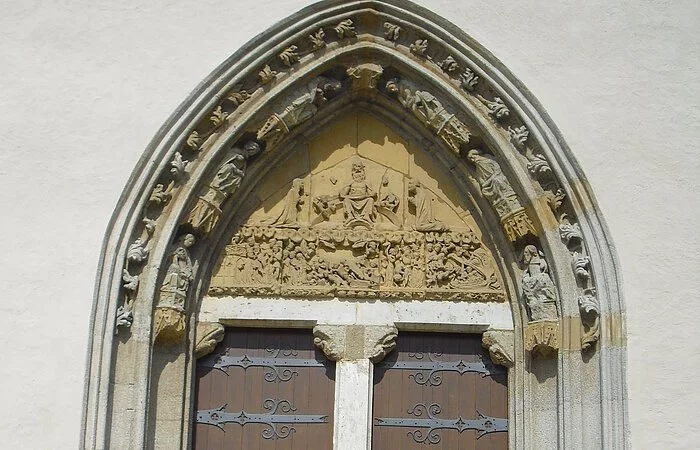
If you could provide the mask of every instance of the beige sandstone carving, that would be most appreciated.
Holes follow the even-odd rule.
[[[276,79],[278,72],[271,69],[270,65],[268,64],[259,72],[258,76],[262,85],[268,84]]]
[[[164,279],[160,289],[160,294],[154,317],[154,338],[156,342],[167,343],[173,343],[180,342],[184,336],[186,326],[185,319],[186,299],[190,284],[194,277],[194,269],[188,249],[196,242],[193,234],[185,234],[180,240],[170,257],[169,265]]]
[[[198,322],[196,328],[195,358],[200,358],[214,351],[217,344],[223,340],[225,334],[225,330],[222,324],[215,322]]]
[[[325,41],[325,32],[323,28],[320,28],[314,33],[308,36],[311,43],[312,52],[325,47],[327,45]]]
[[[461,147],[469,142],[471,134],[467,128],[456,116],[445,109],[435,96],[428,92],[415,89],[404,83],[397,80],[390,80],[386,85],[388,92],[397,95],[399,101],[405,108],[409,110],[423,123],[440,137],[451,150],[458,154]]]
[[[353,21],[350,19],[346,19],[335,25],[334,29],[337,34],[338,38],[342,40],[343,39],[353,37],[357,35],[355,30]]]
[[[391,167],[349,152],[344,146],[341,150],[344,159],[337,160],[336,153],[324,154],[333,162],[324,169],[300,176],[301,162],[309,158],[301,153],[291,159],[299,169],[278,168],[278,173],[295,177],[287,187],[279,187],[272,181],[265,185],[260,198],[268,198],[235,233],[226,247],[210,283],[209,294],[213,296],[239,295],[374,298],[402,298],[501,301],[506,298],[493,255],[473,230],[473,224],[464,208],[459,213],[449,199],[427,187],[437,188],[435,180],[415,169],[416,178],[408,176],[410,168],[397,158]],[[411,155],[405,149],[394,157]],[[389,158],[386,153],[376,156]],[[303,199],[311,197],[310,204]]]
[[[187,217],[187,221],[195,229],[204,235],[209,234],[219,220],[221,213],[221,205],[228,197],[237,191],[245,174],[247,164],[247,160],[260,152],[260,145],[252,141],[245,144],[242,149],[235,149],[232,157],[220,167],[212,181],[200,194],[195,205]]]
[[[531,353],[534,358],[551,358],[557,355],[559,347],[559,328],[558,321],[546,320],[529,322],[524,332],[524,340],[525,350]]]
[[[528,234],[537,235],[535,228],[506,177],[503,173],[499,164],[494,158],[485,156],[479,150],[473,149],[468,152],[467,158],[475,167],[478,181],[483,195],[493,206],[509,239],[514,242]]]
[[[557,319],[556,292],[553,282],[549,274],[549,269],[542,253],[533,245],[527,245],[524,250],[523,257],[525,268],[522,279],[522,288],[524,297],[530,317],[532,321]]]
[[[318,216],[314,219],[313,224],[329,220],[332,214],[342,207],[344,216],[343,226],[347,228],[354,228],[358,227],[372,229],[379,213],[397,227],[401,220],[394,214],[400,201],[388,186],[389,182],[386,171],[382,178],[380,188],[376,191],[367,180],[364,162],[358,158],[353,161],[351,169],[351,180],[340,191],[336,196],[328,195],[317,196],[313,198],[313,207]]]
[[[291,45],[282,52],[279,57],[283,64],[289,67],[300,60],[300,56],[297,51],[298,47],[295,45]]]
[[[242,227],[234,236],[212,281],[209,294],[213,296],[230,295],[278,295],[320,297],[409,298],[424,298],[474,300],[504,300],[505,296],[491,255],[471,232],[437,232],[391,231],[378,232],[338,229],[328,230],[255,227]]]
[[[479,78],[470,68],[466,68],[459,78],[460,82],[460,86],[464,89],[469,92],[473,91],[478,83]]]
[[[327,101],[327,95],[336,92],[340,89],[341,85],[339,81],[321,77],[319,77],[310,84],[308,91],[293,101],[279,114],[272,114],[261,128],[257,131],[257,139],[265,142],[267,152],[273,148],[294,128],[313,117],[318,111],[318,106]]]
[[[409,204],[415,208],[415,213],[416,219],[413,227],[415,230],[424,232],[431,231],[449,231],[447,226],[433,217],[432,204],[433,199],[422,186],[418,180],[410,179],[408,183],[408,198]]]
[[[426,52],[428,48],[428,39],[419,39],[409,46],[410,51],[415,55],[424,57],[426,56]]]
[[[384,35],[386,39],[394,42],[398,40],[400,36],[402,29],[401,27],[395,24],[386,21],[383,25],[384,30]]]

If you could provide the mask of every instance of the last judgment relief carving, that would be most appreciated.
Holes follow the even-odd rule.
[[[505,291],[491,251],[482,240],[482,233],[448,178],[427,151],[408,144],[377,119],[365,113],[353,113],[330,126],[326,133],[295,149],[254,191],[258,205],[234,233],[211,280],[209,295],[283,295],[288,296],[386,298],[424,298],[493,301],[505,300]]]

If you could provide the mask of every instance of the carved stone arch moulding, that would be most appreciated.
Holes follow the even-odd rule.
[[[455,26],[419,6],[400,0],[322,1],[303,10],[255,38],[216,69],[176,111],[152,141],[132,175],[110,223],[97,278],[86,383],[82,446],[86,448],[188,447],[191,410],[193,359],[214,347],[223,334],[220,324],[197,324],[196,312],[224,247],[237,226],[256,227],[240,223],[240,216],[251,209],[249,192],[298,144],[320,133],[324,126],[351,111],[366,111],[397,131],[403,138],[425,148],[461,192],[482,234],[480,240],[449,228],[429,208],[431,192],[417,180],[406,178],[404,196],[354,197],[340,189],[331,196],[313,196],[313,217],[300,226],[295,207],[307,184],[299,178],[290,183],[286,208],[266,219],[265,226],[290,240],[342,210],[342,227],[349,230],[372,230],[376,236],[397,229],[426,241],[452,239],[459,246],[484,246],[494,257],[493,283],[474,295],[474,290],[413,289],[411,298],[458,298],[469,301],[510,301],[515,335],[510,344],[499,329],[484,335],[484,343],[497,363],[509,366],[510,448],[627,448],[624,308],[612,245],[592,192],[563,138],[537,101],[495,57]],[[391,296],[370,279],[355,290],[335,287],[320,295],[374,297]],[[399,202],[412,203],[410,228],[397,217]],[[359,181],[364,180],[365,162],[358,160],[347,165]],[[285,295],[285,287],[275,285],[253,295]],[[388,225],[385,231],[375,223],[377,214]],[[366,256],[373,250],[364,242]]]

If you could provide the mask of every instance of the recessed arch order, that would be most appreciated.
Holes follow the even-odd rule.
[[[512,323],[506,336],[483,340],[495,362],[508,366],[510,448],[627,448],[624,307],[612,244],[590,188],[561,135],[536,100],[496,58],[454,25],[415,4],[399,0],[322,1],[301,11],[256,37],[222,64],[187,98],[153,139],[133,173],[115,211],[104,244],[96,285],[86,384],[82,444],[85,448],[187,448],[190,438],[193,362],[202,342],[216,343],[217,328],[208,331],[197,325],[200,306],[224,246],[246,211],[250,212],[252,193],[272,168],[282,165],[294,149],[348,114],[367,115],[389,127],[404,140],[424,152],[446,173],[476,222],[482,243],[492,252],[502,283],[501,294],[462,297],[461,301],[508,303]],[[441,233],[439,226],[427,224],[422,232]],[[365,220],[361,211],[347,223]]]

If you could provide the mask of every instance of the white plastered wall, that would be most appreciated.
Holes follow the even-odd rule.
[[[2,247],[0,313],[5,333],[0,345],[0,441],[3,448],[74,448],[78,445],[87,342],[94,281],[103,236],[117,199],[144,148],[163,122],[201,79],[245,42],[270,25],[311,2],[302,0],[252,0],[189,2],[127,0],[118,2],[77,0],[48,2],[0,0],[0,191]],[[604,212],[620,260],[628,323],[628,387],[633,448],[692,448],[700,438],[700,425],[695,418],[700,395],[696,380],[700,369],[700,329],[697,325],[700,285],[700,234],[696,229],[700,218],[700,157],[697,149],[700,138],[700,3],[693,0],[668,2],[546,1],[420,0],[423,5],[454,22],[492,52],[536,95],[562,132],[584,170]]]

